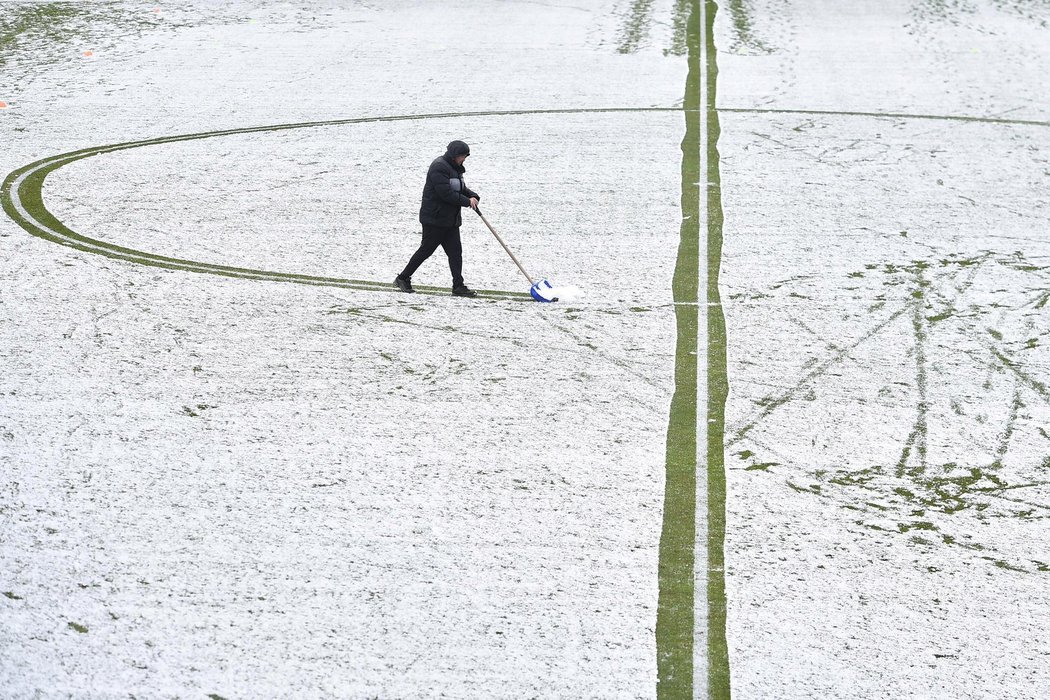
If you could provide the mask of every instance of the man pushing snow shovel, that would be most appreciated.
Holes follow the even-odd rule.
[[[476,297],[477,293],[465,285],[462,275],[462,248],[460,236],[460,227],[462,223],[461,209],[465,207],[477,208],[480,196],[468,188],[463,178],[465,172],[464,161],[470,154],[469,146],[463,141],[455,140],[448,144],[446,153],[432,162],[429,168],[422,196],[419,220],[422,225],[422,242],[404,269],[395,279],[394,285],[403,292],[412,293],[411,277],[420,265],[434,253],[439,246],[443,248],[448,260],[452,276],[452,295],[465,297]]]

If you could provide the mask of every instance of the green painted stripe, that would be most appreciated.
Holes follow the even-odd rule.
[[[688,69],[683,107],[686,129],[682,144],[682,185],[681,198],[682,220],[677,258],[672,284],[676,324],[675,389],[671,402],[666,446],[663,518],[659,551],[658,586],[659,590],[656,627],[657,671],[657,697],[662,698],[692,698],[694,690],[695,562],[697,474],[697,347],[699,309],[698,298],[700,219],[699,196],[701,131],[700,118],[700,40],[701,34],[699,0],[692,0],[686,31]]]
[[[726,628],[726,601],[724,559],[726,486],[724,452],[724,416],[728,387],[726,357],[726,330],[719,289],[723,218],[721,204],[718,140],[720,133],[716,102],[718,72],[713,30],[717,4],[712,0],[693,0],[687,25],[688,71],[683,108],[687,120],[683,144],[680,241],[672,287],[676,316],[675,392],[672,398],[666,448],[664,511],[659,556],[659,594],[656,629],[658,698],[731,697],[730,672]],[[703,422],[699,423],[698,362],[706,362],[706,403]],[[698,522],[697,502],[706,503],[705,522]],[[699,347],[700,323],[705,322],[706,348]],[[706,617],[706,627],[696,630],[697,615]],[[697,531],[706,531],[706,542],[697,542]],[[705,275],[701,275],[701,252],[706,259]],[[706,463],[704,473],[698,470],[701,458]],[[701,226],[706,227],[702,244]]]
[[[718,64],[714,36],[714,22],[718,7],[714,0],[707,0],[705,35],[707,83],[706,99],[707,131],[706,135],[707,189],[707,290],[707,507],[708,561],[707,582],[708,618],[708,693],[711,698],[727,699],[731,697],[730,666],[726,629],[727,611],[725,578],[726,478],[724,455],[725,408],[728,395],[727,348],[726,324],[720,297],[719,282],[723,235],[723,213],[721,203],[720,158],[718,147],[720,128],[717,101]]]

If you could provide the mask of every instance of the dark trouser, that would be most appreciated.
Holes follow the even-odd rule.
[[[447,256],[452,277],[454,287],[462,286],[464,282],[462,275],[462,250],[459,226],[443,227],[422,224],[422,242],[400,275],[403,279],[410,279],[419,266],[434,253],[439,246],[443,248]]]

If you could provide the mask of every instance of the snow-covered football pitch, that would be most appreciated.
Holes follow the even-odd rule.
[[[1050,9],[1047,0],[613,0],[0,2],[0,581],[0,697],[363,698],[442,697],[1045,698],[1050,692]],[[419,241],[416,217],[425,168],[455,138],[471,144],[466,177],[491,221],[534,275],[585,290],[575,303],[534,304],[517,270],[475,215],[463,214],[466,282],[484,291],[478,300],[452,298],[440,250],[414,277],[424,294],[400,295],[390,284]]]

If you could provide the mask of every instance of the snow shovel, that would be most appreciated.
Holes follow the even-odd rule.
[[[557,290],[547,279],[535,280],[525,269],[507,245],[503,239],[486,219],[477,206],[474,210],[504,249],[530,284],[530,294],[534,300],[546,303],[558,301]]]

